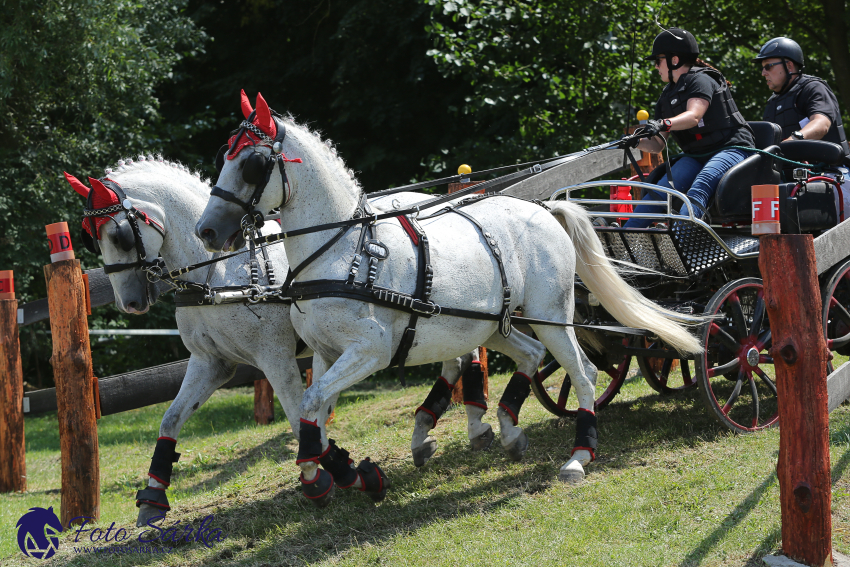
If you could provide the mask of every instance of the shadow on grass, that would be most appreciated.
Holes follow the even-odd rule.
[[[281,463],[292,460],[295,453],[287,448],[287,442],[293,438],[292,432],[287,431],[279,434],[256,446],[252,447],[239,457],[222,463],[218,462],[211,462],[181,470],[175,472],[174,478],[190,478],[199,472],[218,470],[217,474],[209,479],[198,482],[190,486],[184,486],[180,491],[192,493],[209,491],[227,482],[248,471],[251,467],[264,459],[268,459]]]
[[[700,565],[710,552],[729,532],[743,521],[757,505],[763,496],[774,483],[778,482],[775,472],[769,475],[731,512],[723,519],[719,526],[701,541],[696,546],[685,558],[680,564],[680,567],[689,567]],[[775,534],[771,534],[761,542],[758,548],[751,558],[759,555],[763,555],[775,546],[776,541]]]

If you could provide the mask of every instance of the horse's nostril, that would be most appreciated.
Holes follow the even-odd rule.
[[[139,303],[134,301],[127,304],[128,309],[132,309],[138,311],[139,309]]]
[[[216,234],[214,230],[210,228],[205,228],[201,233],[201,238],[209,242],[215,240]]]

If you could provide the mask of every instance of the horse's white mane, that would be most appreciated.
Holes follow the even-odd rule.
[[[140,155],[135,158],[126,158],[118,161],[114,168],[105,168],[105,175],[117,182],[124,175],[135,173],[165,174],[174,178],[178,178],[181,183],[205,195],[209,194],[210,186],[210,180],[201,177],[201,173],[178,162],[165,160],[161,155]]]
[[[358,190],[362,190],[358,179],[357,179],[355,171],[347,166],[342,158],[338,153],[335,144],[329,139],[322,139],[322,135],[320,131],[316,130],[312,130],[305,124],[297,123],[291,113],[283,117],[288,127],[291,126],[301,131],[307,135],[308,140],[314,142],[316,146],[320,146],[329,156],[331,161],[335,162],[343,171],[345,171]]]
[[[118,161],[113,168],[106,168],[104,174],[117,182],[122,175],[133,173],[165,173],[171,176],[181,176],[184,184],[208,196],[210,188],[210,180],[202,177],[200,172],[178,162],[165,160],[160,154],[141,154],[134,158],[125,158]],[[307,125],[296,122],[292,115],[288,115],[283,118],[288,127],[295,128],[306,135],[302,139],[316,148],[321,148],[327,155],[328,159],[346,173],[358,191],[363,191],[353,169],[347,167],[343,159],[339,156],[335,144],[329,139],[322,139],[321,131],[311,130]]]

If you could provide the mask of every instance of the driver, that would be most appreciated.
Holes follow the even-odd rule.
[[[754,60],[760,67],[768,87],[773,93],[766,103],[763,120],[775,123],[782,127],[783,141],[798,140],[823,140],[841,145],[846,156],[850,156],[850,151],[843,126],[837,98],[826,82],[817,77],[803,74],[804,60],[803,51],[795,41],[785,37],[777,37],[766,42]],[[850,169],[841,165],[840,170],[845,178],[842,186],[845,214],[850,214]],[[837,209],[839,196],[836,191],[835,200]]]
[[[794,41],[785,37],[777,37],[766,42],[754,60],[758,64],[769,89],[774,92],[767,101],[764,113],[764,120],[778,124],[782,129],[783,140],[824,140],[841,145],[846,155],[850,155],[837,98],[826,82],[817,77],[803,74],[804,60],[802,48]]]
[[[686,193],[694,207],[695,217],[702,218],[724,173],[747,157],[749,153],[731,146],[754,148],[754,135],[738,110],[729,90],[729,84],[720,72],[698,58],[699,49],[693,34],[678,28],[671,28],[658,35],[653,42],[652,53],[646,59],[654,61],[661,80],[667,84],[655,106],[655,118],[643,127],[655,136],[640,141],[637,145],[640,150],[656,153],[662,150],[671,134],[683,151],[694,155],[681,157],[671,167],[676,190]],[[663,213],[667,208],[656,205],[642,204],[635,208],[635,213]],[[632,218],[625,224],[625,228],[646,228],[653,220],[646,218]],[[642,201],[666,201],[667,194],[650,190],[643,197]],[[671,187],[666,174],[658,184],[664,187]],[[688,208],[684,205],[679,213],[687,215]]]

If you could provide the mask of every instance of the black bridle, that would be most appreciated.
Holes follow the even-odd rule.
[[[106,178],[98,180],[105,186],[113,191],[121,203],[98,209],[93,208],[94,189],[89,192],[83,214],[83,219],[88,220],[91,235],[84,227],[81,232],[83,243],[88,250],[96,254],[102,253],[96,235],[98,235],[95,218],[104,216],[116,224],[118,243],[122,250],[129,251],[135,248],[138,258],[138,262],[123,264],[104,264],[104,270],[106,274],[119,272],[135,268],[139,268],[148,275],[161,276],[165,268],[164,261],[158,257],[152,261],[147,260],[147,254],[138,222],[139,217],[165,237],[164,228],[160,222],[150,215],[135,208],[119,184]],[[126,211],[126,218],[119,221],[114,218],[113,214]]]
[[[275,138],[271,138],[252,123],[256,112],[252,112],[250,116],[240,124],[240,127],[230,146],[225,145],[221,147],[216,157],[216,165],[219,175],[224,165],[226,157],[232,154],[242,136],[250,132],[259,139],[260,143],[254,142],[252,153],[245,161],[242,172],[243,181],[250,185],[254,185],[254,190],[248,201],[243,201],[230,192],[216,185],[209,194],[238,205],[247,213],[242,219],[240,224],[242,229],[260,229],[264,224],[264,212],[256,209],[276,165],[279,164],[283,195],[279,207],[283,206],[288,202],[287,193],[287,178],[285,170],[285,159],[282,152],[282,145],[286,135],[286,126],[277,112],[272,114],[277,130]],[[270,155],[266,156],[257,150],[258,145],[270,148]]]

